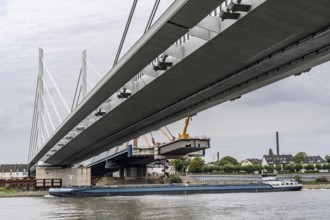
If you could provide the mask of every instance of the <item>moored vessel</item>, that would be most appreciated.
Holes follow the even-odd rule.
[[[194,185],[182,184],[156,185],[131,185],[119,186],[97,187],[74,187],[52,188],[48,191],[50,195],[65,197],[89,197],[112,196],[124,196],[147,195],[164,194],[168,195],[191,194],[220,193],[256,192],[266,192],[289,191],[302,190],[302,185],[294,180],[278,180],[276,176],[267,175],[262,177],[262,182],[259,183],[245,184],[217,185],[205,184],[198,184]]]
[[[275,174],[263,174],[262,177],[262,183],[270,185],[276,191],[284,191],[297,190],[301,190],[302,188],[302,184],[299,184],[296,180],[292,179],[283,180],[279,180]],[[281,190],[282,189],[284,190]]]

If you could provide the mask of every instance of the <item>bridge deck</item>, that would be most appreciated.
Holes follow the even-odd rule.
[[[65,120],[43,147],[34,157],[30,162],[30,166],[34,165],[55,145],[69,132],[87,116],[111,96],[117,92],[121,87],[158,56],[191,28],[195,25],[216,7],[221,4],[224,0],[196,0],[192,1],[182,0],[176,0],[170,7],[133,46],[106,75],[69,116]],[[65,159],[60,162],[56,157],[52,160],[48,160],[47,163],[56,164],[73,164],[70,162],[65,162]],[[95,134],[99,133],[96,130]]]
[[[329,23],[328,17],[330,6],[330,1],[323,0],[315,1],[301,0],[298,5],[297,1],[273,0],[267,0],[236,21],[226,20],[221,23],[221,32],[210,40],[201,43],[199,48],[193,48],[195,44],[189,45],[189,40],[184,48],[187,54],[184,59],[180,60],[172,67],[149,84],[112,110],[45,161],[52,164],[71,164],[88,158],[161,126],[175,121],[187,115],[193,114],[289,76],[303,71],[330,59],[329,46],[330,42]],[[154,40],[161,42],[165,35]],[[46,147],[56,143],[50,141]],[[96,88],[104,92],[105,88]],[[109,82],[116,79],[110,77]],[[187,53],[193,49],[194,53]],[[144,53],[140,53],[142,59]],[[109,96],[112,92],[107,91]]]

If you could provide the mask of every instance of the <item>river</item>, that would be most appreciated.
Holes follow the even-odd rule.
[[[164,219],[185,219],[189,220],[202,219],[283,219],[287,220],[296,219],[330,219],[330,190],[304,190],[296,192],[245,193],[217,194],[182,195],[178,196],[171,195],[167,196],[161,195],[124,197],[76,198],[41,197],[29,198],[0,198],[0,220],[53,219],[155,219],[159,220]]]

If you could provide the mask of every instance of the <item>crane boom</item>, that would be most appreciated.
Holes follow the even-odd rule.
[[[173,138],[165,132],[163,128],[160,128],[160,131],[165,135],[163,136],[167,136],[166,137],[169,141],[173,141]]]
[[[187,134],[187,130],[189,123],[189,121],[191,117],[189,116],[185,118],[185,123],[184,128],[182,134],[179,134],[179,139],[189,139],[189,134]]]
[[[134,148],[138,148],[138,138],[136,138],[133,140],[133,144]]]
[[[143,135],[145,141],[149,148],[151,147],[151,145],[147,137],[145,136],[147,135]]]

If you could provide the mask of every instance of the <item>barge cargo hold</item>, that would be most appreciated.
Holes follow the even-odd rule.
[[[258,184],[250,184],[228,185],[151,185],[129,186],[96,187],[74,188],[76,187],[64,188],[52,188],[49,190],[49,194],[54,196],[67,197],[89,197],[112,196],[125,196],[148,195],[155,195],[159,194],[166,195],[175,195],[216,193],[222,193],[255,192],[269,192],[288,191],[292,191],[301,190],[302,186],[301,184],[292,185],[274,186],[267,184],[262,183]]]

